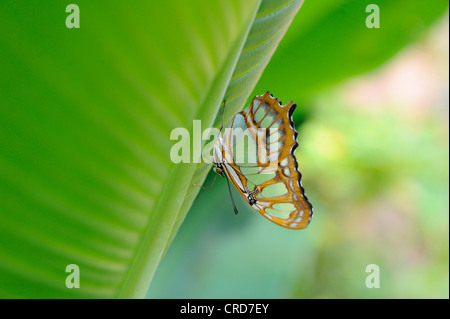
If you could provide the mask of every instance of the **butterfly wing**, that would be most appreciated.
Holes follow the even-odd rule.
[[[297,133],[292,118],[296,105],[290,102],[284,106],[268,92],[263,95],[254,97],[249,107],[235,115],[225,130],[222,146],[224,161],[223,165],[225,172],[241,195],[250,203],[255,210],[271,221],[286,228],[297,229],[305,228],[309,223],[313,215],[312,206],[305,195],[301,180],[302,175],[298,170],[298,164],[294,154],[297,147]]]

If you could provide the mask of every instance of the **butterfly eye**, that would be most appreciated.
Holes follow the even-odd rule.
[[[222,175],[223,171],[224,170],[220,167],[216,166],[215,168],[214,166],[214,170],[217,174]]]

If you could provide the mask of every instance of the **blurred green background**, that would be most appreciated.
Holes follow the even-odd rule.
[[[448,297],[448,54],[448,1],[403,0],[379,0],[380,29],[366,28],[366,6],[373,1],[347,0],[275,0],[208,0],[134,1],[76,0],[80,8],[80,29],[68,29],[65,24],[67,1],[1,0],[0,5],[0,297],[5,298],[211,298],[389,298]],[[300,146],[296,152],[306,192],[316,211],[309,228],[296,232],[273,225],[251,209],[235,194],[241,214],[234,216],[225,181],[220,178],[211,190],[201,192],[192,184],[201,183],[210,167],[190,163],[175,165],[169,158],[172,128],[191,128],[193,119],[201,120],[204,128],[220,122],[219,108],[225,95],[227,102],[226,118],[246,107],[253,95],[269,91],[285,103],[292,100],[299,105],[295,114]],[[381,272],[381,289],[368,289],[365,285],[367,264],[378,264]],[[81,288],[67,289],[65,266],[74,263],[81,268]],[[210,186],[214,175],[209,174],[204,186]]]
[[[290,231],[270,223],[253,210],[235,193],[240,214],[234,217],[225,180],[218,179],[212,189],[201,191],[157,271],[146,297],[153,298],[449,298],[448,105],[448,14],[446,2],[404,1],[379,1],[381,29],[365,28],[365,3],[354,1],[306,1],[299,12],[252,94],[260,94],[268,90],[285,103],[292,99],[299,105],[295,115],[299,136],[297,156],[306,192],[314,207],[314,217],[306,230]],[[368,289],[365,284],[368,264],[377,264],[380,268],[380,289]],[[204,185],[210,186],[214,175],[212,171]]]

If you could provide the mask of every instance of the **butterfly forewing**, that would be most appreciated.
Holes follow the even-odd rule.
[[[292,118],[296,105],[290,102],[284,106],[268,92],[263,95],[254,97],[249,107],[235,115],[224,132],[223,145],[224,170],[240,194],[260,213],[265,217],[278,225],[293,229],[306,228],[312,216],[312,206],[305,195],[301,182],[301,176],[294,153],[298,145],[297,140],[297,135]]]

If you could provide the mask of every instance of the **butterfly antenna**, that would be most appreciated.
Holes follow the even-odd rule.
[[[238,213],[238,211],[233,198],[230,185],[229,180],[226,176],[226,178],[227,182],[230,196],[233,206],[233,208],[236,216]]]
[[[224,98],[223,102],[222,115],[222,121],[220,129],[220,131],[222,131],[224,123],[224,112],[226,101]]]

